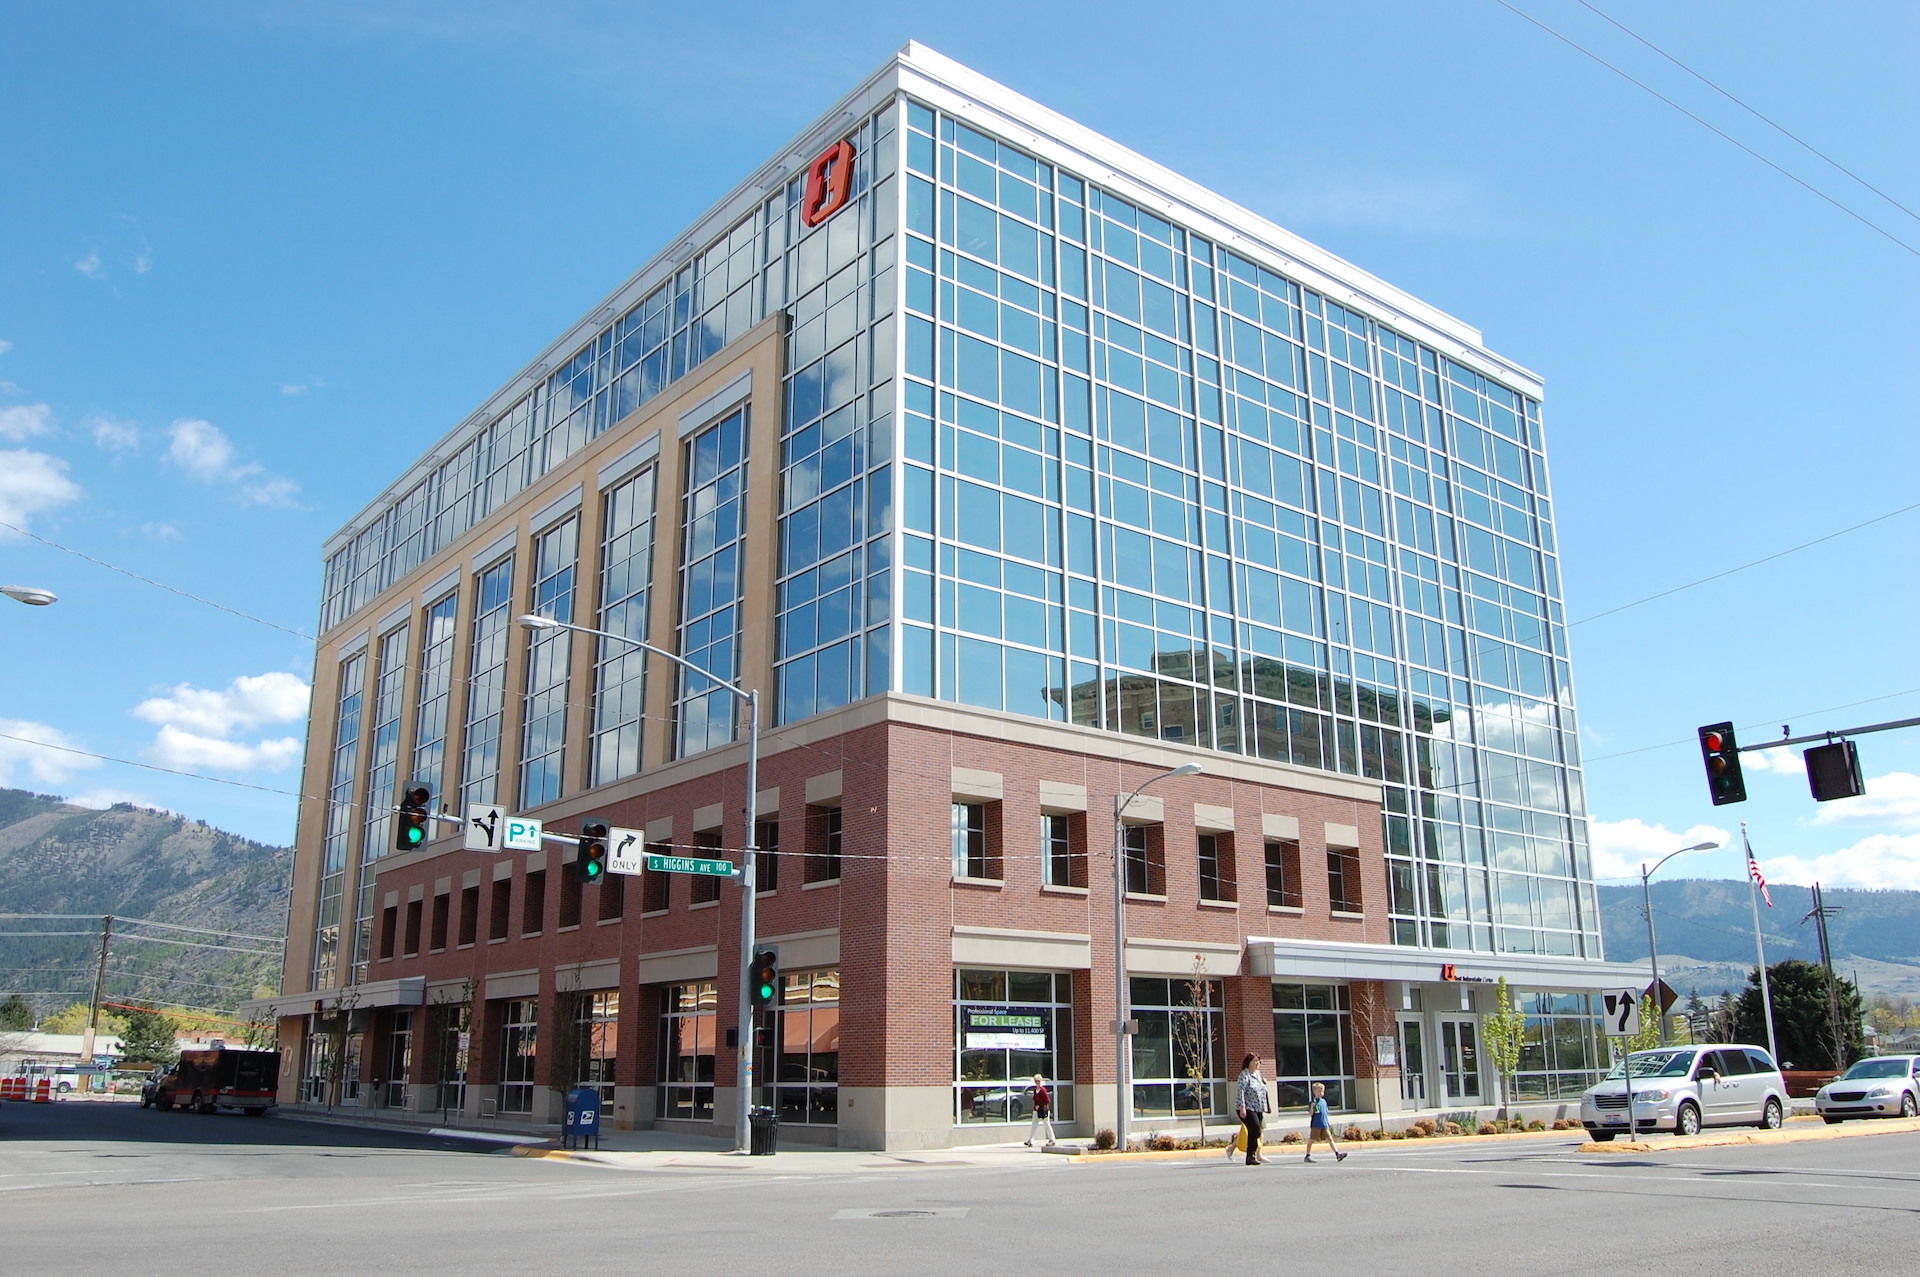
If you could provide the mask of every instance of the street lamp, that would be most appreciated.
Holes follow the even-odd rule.
[[[57,597],[52,591],[37,587],[14,585],[0,586],[0,593],[27,605],[38,606],[47,606],[57,601]]]
[[[1124,816],[1132,801],[1151,785],[1168,778],[1191,776],[1202,772],[1201,763],[1190,762],[1148,778],[1116,805],[1113,832],[1113,865],[1115,964],[1115,1011],[1114,1034],[1116,1041],[1116,1127],[1119,1149],[1124,1151],[1128,1148],[1131,1108],[1131,1056],[1129,1038],[1129,996],[1125,933],[1125,893],[1123,859]]]
[[[759,747],[759,692],[727,681],[676,654],[628,636],[564,622],[534,613],[517,617],[517,624],[529,630],[562,629],[623,642],[672,662],[746,701],[748,725],[748,756],[746,764],[746,828],[740,873],[743,890],[740,953],[738,1051],[737,1066],[736,1153],[750,1152],[749,1128],[753,1081],[754,1006],[750,988],[756,937],[758,751]]]
[[[1668,860],[1686,853],[1715,849],[1722,844],[1714,842],[1702,842],[1667,854],[1649,868],[1643,861],[1641,872],[1643,891],[1643,906],[1648,928],[1652,983],[1649,994],[1655,1005],[1660,1044],[1665,1045],[1669,1033],[1664,1009],[1660,1004],[1660,979],[1657,958],[1657,945],[1650,898],[1650,877]]]

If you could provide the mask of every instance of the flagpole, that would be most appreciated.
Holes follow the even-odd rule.
[[[1753,870],[1754,859],[1748,838],[1746,822],[1742,821],[1741,827],[1743,846],[1748,864],[1747,877],[1753,916],[1763,1016],[1767,1037],[1767,1046],[1776,1066],[1784,1070],[1785,1064],[1780,1060],[1776,1044],[1770,997],[1770,984],[1764,950],[1758,904],[1758,892]]]

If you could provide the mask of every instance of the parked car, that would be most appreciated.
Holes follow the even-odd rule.
[[[141,1107],[151,1107],[156,1104],[158,1095],[163,1085],[170,1087],[175,1083],[177,1076],[177,1066],[163,1070],[157,1069],[152,1071],[142,1085],[141,1094]]]
[[[1858,1061],[1841,1076],[1820,1089],[1815,1098],[1816,1110],[1829,1125],[1852,1117],[1896,1116],[1910,1118],[1920,1114],[1920,1055],[1876,1056]]]
[[[1778,1067],[1764,1048],[1741,1044],[1666,1047],[1634,1053],[1581,1097],[1582,1122],[1593,1139],[1605,1142],[1626,1131],[1669,1129],[1680,1135],[1697,1134],[1702,1127],[1749,1124],[1777,1130],[1787,1112],[1787,1089]],[[1631,1070],[1633,1118],[1629,1123],[1627,1070]]]
[[[1030,1116],[1032,1109],[1032,1096],[1024,1089],[995,1088],[971,1091],[969,1098],[970,1111],[975,1118],[988,1120],[999,1119],[1015,1121]]]

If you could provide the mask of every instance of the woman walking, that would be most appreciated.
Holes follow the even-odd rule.
[[[1268,1109],[1266,1086],[1259,1069],[1257,1057],[1251,1052],[1245,1055],[1237,1082],[1236,1097],[1236,1112],[1245,1129],[1246,1145],[1246,1165],[1262,1164],[1266,1160],[1260,1153],[1263,1118]]]
[[[1044,1146],[1050,1148],[1056,1145],[1055,1134],[1051,1120],[1051,1096],[1043,1075],[1034,1074],[1029,1092],[1032,1105],[1032,1119],[1028,1138],[1024,1146],[1032,1147],[1035,1139],[1044,1131],[1045,1138]]]
[[[1315,1082],[1312,1086],[1312,1101],[1310,1125],[1305,1162],[1310,1163],[1314,1160],[1312,1154],[1316,1142],[1324,1137],[1328,1146],[1335,1154],[1337,1162],[1345,1160],[1347,1153],[1338,1149],[1332,1135],[1329,1108],[1325,1098],[1326,1088],[1324,1083]]]

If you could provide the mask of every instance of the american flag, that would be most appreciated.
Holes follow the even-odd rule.
[[[1764,876],[1757,862],[1753,857],[1749,848],[1747,860],[1750,878],[1758,887],[1769,908],[1774,906]]]

